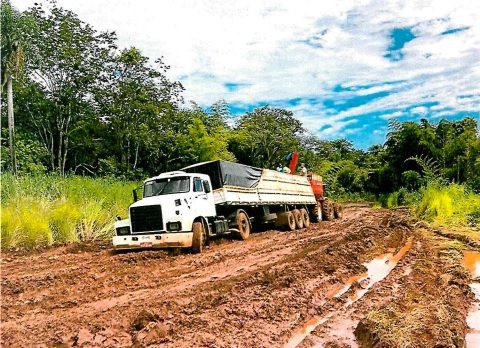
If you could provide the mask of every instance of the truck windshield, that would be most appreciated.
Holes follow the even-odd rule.
[[[174,177],[172,178],[167,178],[157,179],[150,181],[146,182],[144,186],[144,197],[149,197],[153,196],[171,194],[188,192],[190,189],[190,177]]]

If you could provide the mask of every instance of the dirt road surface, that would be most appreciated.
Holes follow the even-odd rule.
[[[39,253],[24,254],[9,252],[2,253],[1,347],[41,346],[46,347],[202,347],[304,347],[319,346],[342,347],[371,346],[389,338],[373,331],[373,317],[365,318],[370,311],[380,310],[405,294],[402,289],[419,286],[417,273],[418,260],[423,260],[424,244],[413,232],[412,223],[404,212],[354,206],[346,209],[342,220],[312,224],[309,228],[295,232],[267,231],[253,234],[247,241],[223,240],[213,241],[203,254],[195,255],[184,252],[145,251],[116,254],[111,253],[107,245],[58,247]],[[452,305],[458,307],[458,314],[448,322],[445,343],[462,344],[467,329],[465,319],[469,304],[468,285],[458,285],[461,301]],[[433,341],[426,336],[417,346],[429,346]]]

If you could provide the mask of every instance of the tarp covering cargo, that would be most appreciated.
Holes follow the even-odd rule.
[[[254,188],[258,186],[263,171],[262,169],[232,162],[218,160],[216,161],[204,162],[181,169],[186,172],[193,173],[208,174],[211,180],[213,190],[221,188],[225,186],[233,186],[247,188]]]

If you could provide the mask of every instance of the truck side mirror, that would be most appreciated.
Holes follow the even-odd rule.
[[[211,191],[210,183],[206,180],[204,180],[203,183],[205,193],[210,193]]]
[[[132,190],[132,193],[134,202],[137,202],[139,200],[138,197],[138,191],[142,189],[143,187],[141,186],[139,187],[138,187]]]
[[[138,198],[137,191],[135,188],[133,191],[132,189],[133,200],[134,202],[138,201]]]

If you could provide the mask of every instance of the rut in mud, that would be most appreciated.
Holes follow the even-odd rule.
[[[61,345],[66,346],[147,346],[156,344],[168,347],[189,346],[248,347],[271,346],[356,346],[355,333],[366,347],[375,340],[382,342],[373,329],[373,321],[364,321],[365,314],[373,310],[380,310],[407,287],[416,271],[415,265],[422,244],[413,233],[411,221],[405,213],[361,207],[345,209],[344,220],[314,224],[307,229],[291,233],[270,231],[253,234],[248,241],[216,241],[201,255],[158,251],[135,252],[115,255],[102,248],[55,248],[42,253],[26,255],[2,253],[2,303],[1,346]],[[460,336],[466,332],[465,314],[457,331]],[[466,299],[464,306],[466,312],[470,303]]]

